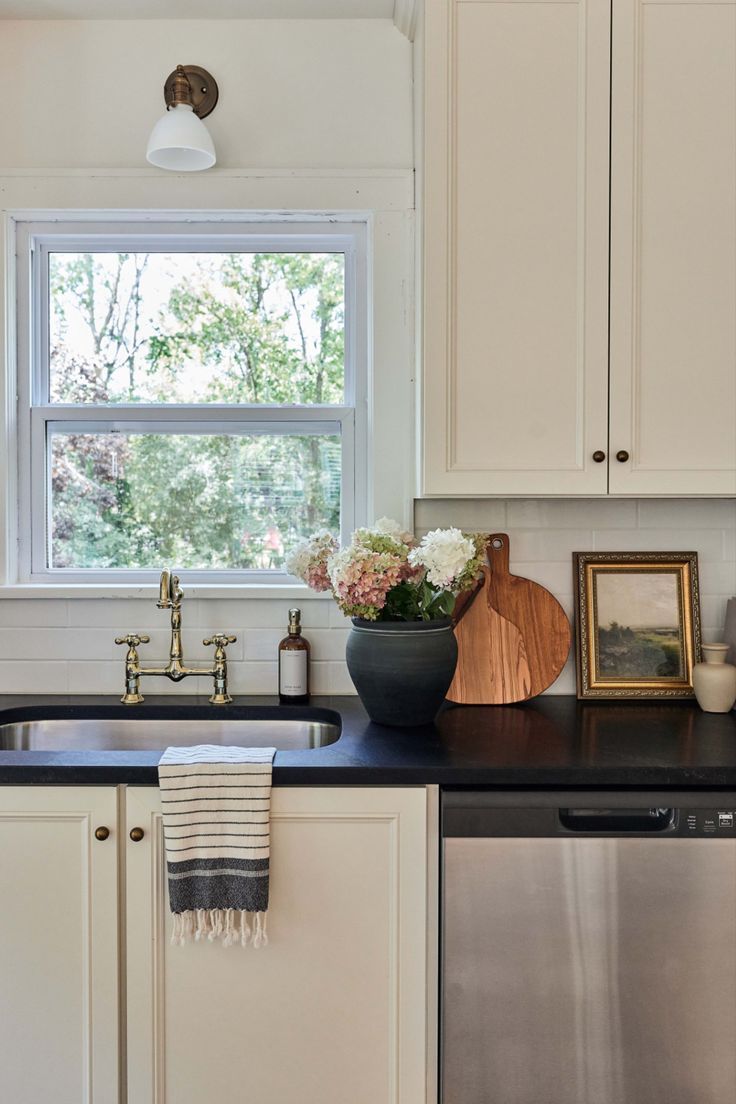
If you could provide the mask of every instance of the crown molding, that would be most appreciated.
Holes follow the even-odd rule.
[[[397,28],[408,40],[413,42],[415,33],[417,17],[417,6],[418,0],[394,0],[394,7],[393,20],[394,24]]]

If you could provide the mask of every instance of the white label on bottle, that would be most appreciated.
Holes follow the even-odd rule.
[[[307,653],[303,650],[283,650],[280,656],[280,679],[279,694],[286,696],[303,696],[307,694]]]

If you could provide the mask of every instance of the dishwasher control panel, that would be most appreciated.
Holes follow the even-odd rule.
[[[707,836],[736,836],[736,804],[712,809],[680,809],[679,814],[679,835],[702,837]]]

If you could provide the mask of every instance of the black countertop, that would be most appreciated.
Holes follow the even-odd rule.
[[[736,712],[725,715],[704,714],[694,703],[582,703],[570,696],[544,696],[520,705],[501,707],[447,707],[433,726],[411,729],[394,729],[371,724],[356,697],[320,697],[312,700],[315,709],[335,711],[342,717],[342,734],[337,743],[321,749],[277,752],[274,764],[274,785],[396,785],[439,784],[446,786],[521,787],[736,788]],[[156,784],[160,747],[147,751],[0,751],[0,784]],[[43,717],[175,717],[185,719],[214,713],[206,698],[149,697],[141,706],[125,707],[115,697],[0,695],[0,723]],[[261,707],[277,704],[273,698],[240,698],[228,707],[217,707],[217,716],[243,716]]]

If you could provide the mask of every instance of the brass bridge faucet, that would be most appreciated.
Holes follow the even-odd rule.
[[[164,667],[141,667],[137,649],[139,645],[149,643],[150,639],[147,635],[132,633],[115,639],[115,644],[128,646],[125,662],[125,692],[121,700],[124,704],[135,704],[143,702],[144,698],[140,691],[140,676],[164,676],[177,683],[189,676],[212,676],[214,680],[214,690],[208,702],[218,705],[231,703],[232,698],[228,692],[226,646],[236,641],[236,637],[218,632],[203,640],[204,644],[215,648],[212,667],[188,667],[184,665],[181,638],[181,607],[183,596],[178,577],[165,570],[161,573],[158,608],[171,610],[171,637],[168,664]]]

